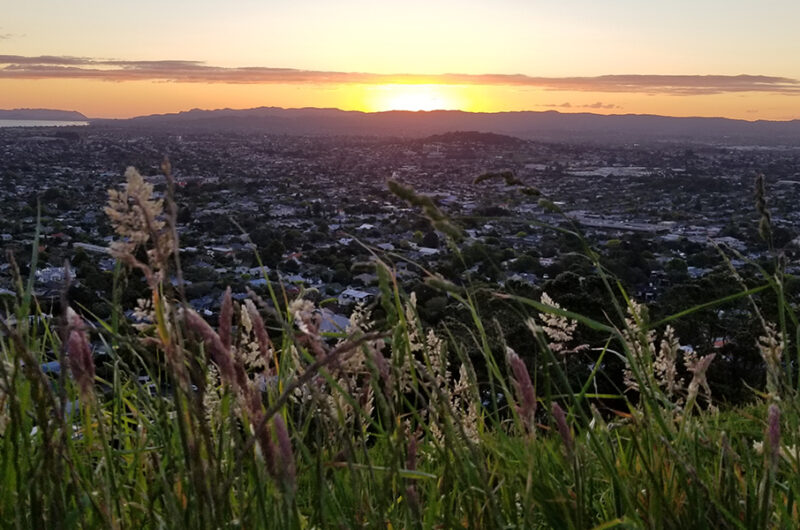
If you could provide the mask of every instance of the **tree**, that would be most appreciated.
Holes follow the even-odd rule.
[[[343,263],[339,261],[334,268],[333,281],[340,284],[345,285],[349,284],[351,279],[351,274],[347,266]]]
[[[685,281],[689,279],[687,263],[683,259],[677,258],[673,258],[665,264],[665,271],[672,283],[676,283]]]
[[[446,313],[448,301],[447,296],[435,296],[426,301],[420,308],[420,316],[429,323],[437,323]]]
[[[264,263],[271,267],[275,267],[281,261],[282,257],[286,250],[283,242],[276,238],[271,240],[266,247],[261,253],[261,256]]]
[[[440,244],[440,240],[436,232],[431,230],[425,233],[421,241],[422,246],[432,248],[438,248],[439,244]]]
[[[519,272],[530,272],[533,268],[537,266],[538,261],[532,257],[526,254],[524,254],[519,257],[512,263],[510,267],[512,271]]]

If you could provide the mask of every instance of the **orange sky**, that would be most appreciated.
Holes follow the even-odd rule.
[[[561,112],[589,112],[606,114],[643,113],[682,116],[722,116],[746,119],[787,119],[800,118],[797,111],[798,97],[794,95],[747,93],[704,95],[664,95],[601,93],[577,91],[553,91],[527,87],[474,85],[398,84],[333,84],[329,85],[281,84],[222,84],[133,81],[116,82],[95,80],[55,79],[0,80],[3,108],[53,108],[78,110],[90,117],[128,117],[147,114],[173,112],[195,108],[247,108],[261,106],[298,107],[311,106],[340,108],[346,110],[377,111],[397,109],[415,110],[456,109],[479,112],[527,110],[557,110]]]
[[[676,0],[666,7],[627,0],[600,3],[587,0],[570,0],[547,6],[522,0],[403,2],[297,0],[287,3],[240,0],[223,5],[209,0],[121,3],[87,0],[70,4],[33,0],[7,5],[0,23],[0,108],[55,108],[77,110],[91,117],[125,117],[198,108],[299,107],[331,107],[362,111],[456,109],[472,111],[557,110],[562,112],[645,113],[684,116],[721,116],[748,119],[800,119],[800,43],[793,23],[800,19],[800,2],[785,0],[728,3],[721,0]]]

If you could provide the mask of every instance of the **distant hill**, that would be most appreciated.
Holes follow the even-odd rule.
[[[486,132],[466,131],[455,131],[441,134],[436,134],[422,138],[421,141],[448,144],[471,143],[478,143],[488,145],[517,145],[525,141],[517,137],[500,134]]]
[[[13,120],[36,120],[59,121],[86,121],[89,119],[80,112],[48,109],[18,109],[4,110],[0,109],[0,119]]]
[[[751,121],[720,118],[689,117],[685,118],[650,115],[603,115],[587,113],[532,112],[473,113],[460,111],[437,111],[423,112],[393,111],[373,113],[312,108],[290,109],[261,107],[252,109],[193,110],[179,113],[144,116],[123,120],[93,120],[92,124],[115,127],[159,129],[175,131],[254,131],[277,134],[301,134],[422,137],[456,131],[475,131],[513,136],[527,139],[592,141],[601,143],[612,142],[632,142],[652,140],[701,141],[728,144],[775,144],[800,145],[800,120],[786,121]]]

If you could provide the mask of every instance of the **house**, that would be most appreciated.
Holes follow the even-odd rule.
[[[46,268],[38,269],[35,274],[38,281],[45,284],[50,284],[63,282],[65,278],[65,271],[63,267],[48,267]]]
[[[370,302],[374,299],[374,295],[371,293],[350,288],[346,288],[338,297],[338,301],[340,305],[348,305],[354,303],[358,304]]]
[[[349,319],[339,314],[333,312],[326,308],[323,308],[317,312],[321,315],[320,332],[325,333],[341,333],[346,331],[350,323]]]

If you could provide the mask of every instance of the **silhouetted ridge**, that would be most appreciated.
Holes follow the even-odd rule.
[[[394,136],[417,138],[459,131],[467,131],[520,137],[525,139],[590,141],[599,143],[612,142],[636,142],[650,140],[703,141],[728,144],[749,143],[800,145],[800,120],[786,121],[751,121],[720,118],[688,117],[684,118],[648,115],[603,115],[587,113],[560,113],[556,111],[532,112],[473,113],[461,111],[394,111],[373,113],[312,108],[290,109],[262,107],[253,109],[193,110],[179,113],[145,116],[124,120],[92,120],[96,125],[189,132],[240,131],[279,134],[318,135]]]
[[[0,119],[15,120],[37,120],[60,121],[85,121],[89,119],[80,112],[75,111],[71,111],[48,109],[26,109],[20,109],[0,110]]]

